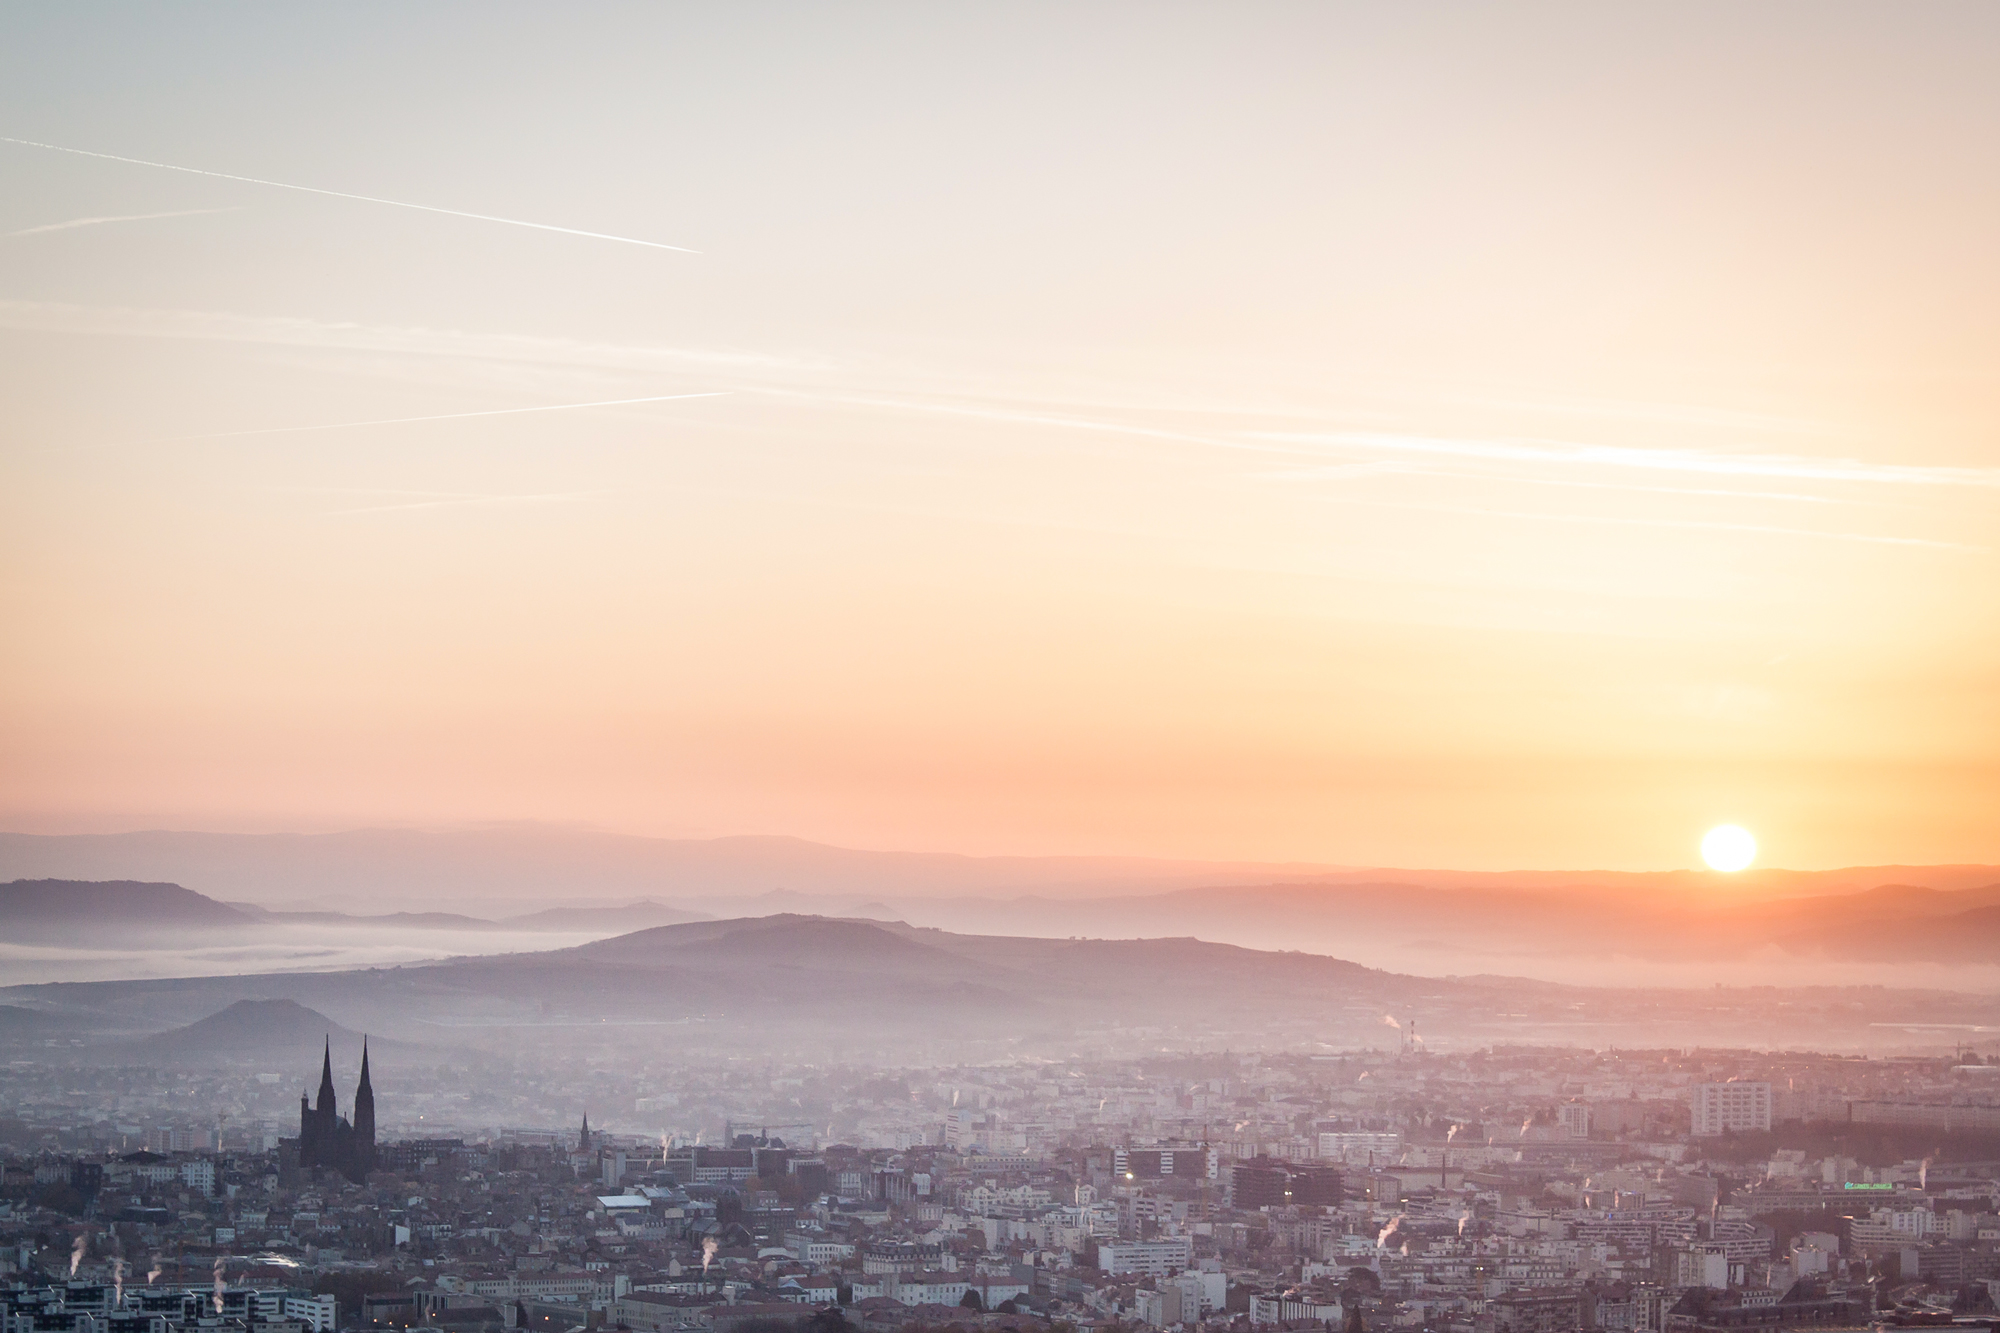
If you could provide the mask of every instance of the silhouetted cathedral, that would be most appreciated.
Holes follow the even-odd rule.
[[[359,1083],[354,1098],[352,1122],[338,1115],[328,1039],[316,1107],[302,1093],[298,1164],[303,1168],[323,1168],[338,1171],[349,1180],[361,1184],[376,1162],[374,1102],[365,1039]]]

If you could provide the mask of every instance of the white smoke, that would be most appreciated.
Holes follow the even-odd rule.
[[[702,1270],[705,1277],[719,1248],[718,1242],[712,1237],[708,1237],[703,1240]]]
[[[156,1255],[147,1273],[146,1278],[147,1285],[151,1286],[162,1275],[163,1269]]]
[[[1463,1126],[1454,1122],[1448,1129],[1447,1138],[1447,1143],[1454,1141]]]
[[[72,1279],[76,1276],[80,1263],[87,1251],[87,1233],[80,1233],[74,1238],[69,1266],[69,1275]]]
[[[1406,1216],[1405,1214],[1398,1214],[1384,1227],[1378,1235],[1377,1242],[1378,1249],[1386,1248],[1388,1239],[1396,1233]]]
[[[225,1257],[218,1255],[214,1262],[213,1269],[213,1303],[215,1312],[219,1317],[224,1307],[224,1273]]]
[[[125,1261],[122,1257],[115,1257],[112,1261],[112,1273],[114,1289],[114,1305],[122,1306],[124,1285]]]
[[[1382,1021],[1386,1025],[1400,1030],[1402,1026],[1391,1014],[1385,1014]]]
[[[1927,1189],[1927,1181],[1928,1167],[1933,1163],[1934,1157],[1928,1156],[1921,1160],[1919,1171],[1919,1186],[1921,1191]]]
[[[1462,1238],[1469,1222],[1472,1218],[1473,1214],[1468,1210],[1460,1214],[1457,1223],[1457,1234]]]

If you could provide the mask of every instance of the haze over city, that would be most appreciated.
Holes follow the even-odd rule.
[[[1632,1333],[2000,1326],[2000,61],[2000,10],[1968,3],[1722,6],[487,4],[266,6],[13,5],[0,21],[0,1333]]]

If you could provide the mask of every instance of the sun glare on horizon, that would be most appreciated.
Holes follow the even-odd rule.
[[[1703,858],[1712,869],[1724,872],[1740,871],[1751,864],[1757,854],[1757,844],[1753,835],[1744,828],[1734,825],[1721,825],[1710,830],[1703,838],[1701,846]]]

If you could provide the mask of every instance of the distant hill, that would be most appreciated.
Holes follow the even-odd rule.
[[[566,932],[595,931],[635,931],[657,926],[714,920],[714,916],[650,901],[643,901],[616,907],[555,908],[506,918],[499,924],[512,928]]]
[[[87,1029],[74,1015],[52,1013],[11,1005],[0,1005],[0,1046],[41,1043],[52,1038],[63,1038]]]
[[[230,903],[231,907],[260,922],[279,925],[329,925],[379,928],[393,930],[494,930],[502,928],[500,924],[484,918],[449,912],[403,912],[363,915],[334,911],[288,911],[267,909],[254,904]]]
[[[0,883],[0,931],[13,939],[58,936],[65,942],[88,941],[93,935],[122,934],[138,931],[194,931],[240,928],[252,924],[252,917],[225,904],[175,884],[124,880],[94,881],[43,879]]]
[[[2000,904],[1959,912],[1919,912],[1906,910],[1901,916],[1860,919],[1784,937],[1777,942],[1789,952],[1868,961],[1951,963],[1990,963],[2000,959]],[[2000,897],[2000,885],[1991,892]],[[1960,895],[1940,895],[1949,899]]]
[[[199,1021],[137,1041],[117,1043],[99,1050],[100,1057],[138,1064],[185,1063],[212,1060],[252,1060],[294,1066],[302,1083],[317,1082],[322,1044],[331,1040],[338,1083],[344,1098],[354,1077],[364,1036],[291,998],[242,999]],[[369,1042],[375,1054],[402,1048],[403,1044],[376,1038]]]

